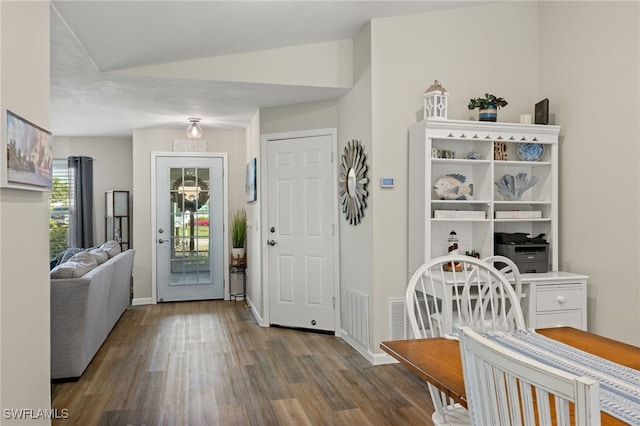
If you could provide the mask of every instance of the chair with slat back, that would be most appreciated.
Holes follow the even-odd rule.
[[[577,376],[547,365],[498,344],[467,327],[461,327],[460,332],[460,346],[467,402],[473,426],[523,424],[556,425],[566,425],[570,424],[600,426],[599,384],[593,379]],[[574,423],[569,422],[573,411]]]
[[[514,261],[507,257],[500,255],[495,255],[482,259],[487,263],[495,267],[511,282],[512,282],[513,288],[517,296],[519,296],[520,300],[524,297],[522,281],[521,275],[518,267]]]
[[[410,326],[414,338],[446,337],[457,338],[457,331],[459,326],[467,325],[482,331],[503,330],[526,330],[525,323],[518,297],[511,284],[503,274],[487,262],[468,256],[448,255],[434,259],[418,268],[409,281],[405,299]],[[467,411],[434,386],[428,383],[435,410],[432,417],[435,425],[471,424]]]
[[[481,317],[488,330],[493,331],[501,328],[500,321],[504,314],[506,321],[505,330],[514,329],[525,329],[524,325],[517,326],[516,317],[520,315],[523,319],[521,299],[524,295],[522,291],[522,281],[519,269],[514,261],[504,256],[494,255],[482,260],[495,268],[500,268],[499,272],[511,283],[518,303],[512,303],[511,297],[506,297],[503,302],[501,293],[485,283],[478,285],[473,281],[466,286],[463,292],[463,305],[467,306],[469,310],[463,310],[463,314],[471,312],[471,318],[466,318],[461,325],[474,325],[479,328]],[[468,297],[483,301],[481,303],[469,304]]]

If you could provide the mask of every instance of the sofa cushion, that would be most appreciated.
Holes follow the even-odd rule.
[[[71,247],[65,250],[62,255],[59,261],[59,264],[62,264],[66,262],[74,255],[85,250],[85,248],[81,248]]]
[[[94,257],[97,262],[98,266],[99,265],[105,262],[109,259],[109,257],[108,253],[101,248],[93,248],[95,249],[91,249],[87,250],[87,254],[88,253],[93,257]]]
[[[90,254],[85,252],[81,252],[76,254],[66,262],[59,265],[50,271],[50,278],[58,279],[79,278],[96,267],[97,263],[96,259]]]
[[[105,242],[100,248],[106,252],[108,254],[109,258],[111,258],[115,256],[121,252],[121,248],[120,244],[116,241],[112,240]]]

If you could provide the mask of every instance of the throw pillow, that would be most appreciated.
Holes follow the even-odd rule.
[[[109,255],[103,249],[99,248],[94,248],[96,249],[91,249],[86,251],[93,257],[94,257],[97,262],[98,266],[99,265],[103,263],[109,259]]]
[[[55,267],[50,273],[50,277],[55,279],[68,278],[77,278],[82,276],[97,266],[97,262],[94,257],[87,253],[81,252],[83,253],[78,253],[66,262]]]
[[[82,248],[70,247],[65,250],[58,264],[62,264],[66,262],[74,255],[85,250],[86,249]]]
[[[121,252],[121,248],[119,243],[117,241],[111,240],[106,242],[100,247],[100,248],[106,252],[108,254],[109,258],[111,258],[115,256]]]

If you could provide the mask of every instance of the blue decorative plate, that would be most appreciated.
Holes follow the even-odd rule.
[[[517,154],[519,158],[523,161],[537,161],[541,159],[544,153],[544,145],[539,143],[519,143],[517,149]]]

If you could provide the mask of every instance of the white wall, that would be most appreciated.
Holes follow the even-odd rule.
[[[48,192],[40,192],[0,188],[0,407],[2,411],[2,424],[50,424],[49,419],[39,418],[18,420],[5,418],[4,410],[31,408],[36,411],[50,409],[50,302],[48,264]],[[49,126],[49,2],[0,2],[0,103],[29,120],[45,128]]]
[[[99,245],[105,241],[105,191],[112,190],[125,190],[130,191],[130,208],[133,204],[132,189],[132,177],[133,163],[131,138],[106,138],[54,137],[53,155],[55,159],[65,159],[70,156],[87,156],[93,158],[94,196],[94,245]],[[130,241],[133,247],[134,241]]]
[[[387,304],[390,297],[403,297],[408,279],[407,271],[408,159],[408,128],[422,117],[423,92],[437,79],[450,92],[448,117],[455,119],[478,118],[467,107],[469,99],[489,92],[507,99],[510,104],[499,112],[498,121],[517,122],[521,113],[531,112],[538,96],[537,75],[538,70],[537,19],[537,5],[531,2],[502,2],[492,4],[428,13],[373,20],[371,26],[371,113],[372,138],[370,154],[370,211],[373,246],[373,254],[369,264],[358,264],[358,270],[371,269],[367,273],[372,279],[372,351],[379,352],[379,342],[389,338]],[[474,29],[484,22],[500,23],[500,32],[489,38],[489,43]],[[397,186],[391,190],[380,188],[379,181],[381,176],[395,176]],[[484,64],[488,61],[500,69],[494,70]]]
[[[337,101],[333,100],[331,101],[315,102],[289,105],[285,106],[265,108],[260,110],[260,134],[266,134],[279,133],[328,128],[336,128],[338,120],[338,114]]]
[[[351,40],[347,39],[258,51],[213,57],[114,71],[115,74],[138,76],[172,77],[202,80],[229,81],[303,86],[347,88],[351,86]],[[281,66],[284,62],[288,66]]]
[[[151,152],[173,152],[173,140],[186,140],[184,129],[175,130],[161,129],[134,129],[133,134],[133,240],[135,241],[136,257],[134,264],[134,303],[147,303],[152,302],[152,273],[151,269],[152,261],[152,246],[155,240],[155,234],[151,229],[151,219],[154,209],[151,205]],[[229,185],[229,211],[239,208],[245,207],[245,195],[246,141],[245,130],[209,130],[205,129],[203,138],[207,143],[207,152],[227,153],[229,165],[228,175]]]
[[[246,295],[247,301],[252,307],[254,314],[260,325],[267,325],[263,323],[264,315],[263,303],[265,298],[263,292],[263,288],[261,279],[262,261],[261,220],[261,211],[262,193],[260,190],[260,182],[258,182],[257,189],[257,201],[245,204],[247,215],[247,230],[246,241],[247,263],[246,277],[247,281],[247,291]],[[246,130],[246,156],[244,160],[246,164],[251,159],[256,157],[257,165],[257,174],[259,180],[260,172],[261,157],[260,148],[260,127],[261,113],[257,112],[252,119]]]
[[[588,326],[591,331],[634,344],[640,344],[640,283],[638,279],[640,254],[639,242],[640,216],[638,185],[640,181],[640,130],[639,126],[640,108],[640,4],[636,2],[541,2],[540,7],[540,87],[539,98],[548,97],[557,122],[562,126],[560,149],[560,227],[560,268],[580,272],[590,276],[588,283]]]
[[[372,127],[372,83],[371,54],[371,26],[367,25],[354,37],[354,85],[350,92],[341,98],[339,104],[338,146],[340,157],[349,140],[357,139],[363,145],[369,168],[369,178],[371,178],[371,169],[373,162]],[[351,289],[368,297],[371,304],[374,291],[373,262],[374,241],[373,218],[376,200],[370,196],[361,223],[357,225],[350,225],[341,213],[340,218],[340,241],[341,323],[343,328],[348,326],[345,290]],[[369,352],[373,345],[372,334],[369,334],[369,346],[364,348],[354,341],[349,342],[362,352]],[[369,323],[378,314],[370,306]],[[374,181],[370,181],[368,188],[370,192]],[[342,331],[343,336],[349,340],[346,332]]]

